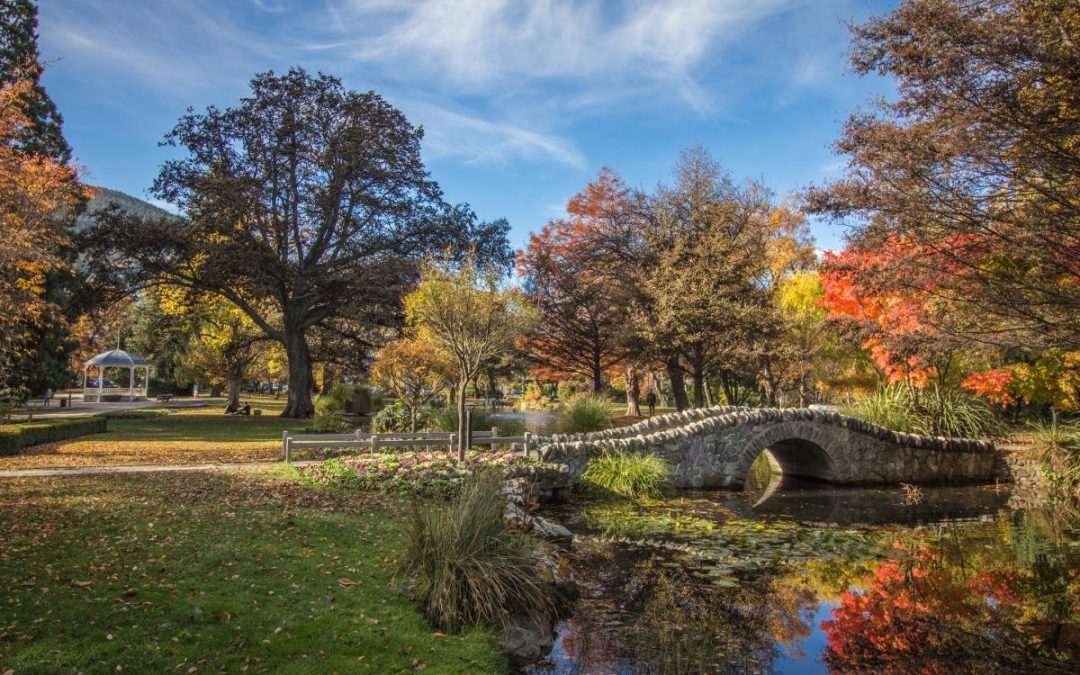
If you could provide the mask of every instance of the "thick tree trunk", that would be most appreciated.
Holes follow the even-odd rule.
[[[715,406],[715,401],[712,392],[710,384],[707,377],[704,381],[704,385],[705,397],[706,406],[711,408]]]
[[[766,361],[763,370],[762,384],[765,391],[766,402],[769,407],[777,407],[777,387],[770,362]]]
[[[302,330],[290,329],[287,325],[284,344],[288,362],[289,380],[288,399],[286,407],[281,416],[289,418],[311,418],[314,414],[314,407],[311,394],[313,385],[310,351],[306,341],[306,337]]]
[[[704,387],[705,381],[705,377],[703,369],[699,366],[695,365],[692,375],[694,399],[694,407],[699,408],[704,407],[705,403]]]
[[[678,356],[672,356],[667,359],[666,364],[666,369],[671,386],[676,408],[679,412],[685,410],[689,407],[689,403],[684,382],[684,372],[681,366],[678,362]]]
[[[234,407],[239,407],[240,403],[240,393],[243,381],[243,373],[231,372],[229,375],[227,384],[228,398],[228,404]]]
[[[637,369],[633,367],[627,367],[625,370],[625,377],[627,385],[627,415],[636,417],[641,415],[640,408],[640,380]]]
[[[469,378],[461,378],[458,384],[456,404],[458,420],[458,438],[458,460],[464,462],[465,458],[467,437],[466,416],[466,391],[469,384]]]

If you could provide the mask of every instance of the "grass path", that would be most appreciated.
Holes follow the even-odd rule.
[[[432,631],[413,602],[402,593],[394,572],[401,547],[403,501],[380,497],[339,495],[306,487],[284,469],[265,471],[178,472],[12,479],[0,483],[0,509],[6,521],[0,539],[0,672],[297,672],[473,672],[501,672],[505,666],[485,630],[449,636]]]

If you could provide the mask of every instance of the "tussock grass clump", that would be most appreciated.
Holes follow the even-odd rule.
[[[645,497],[661,497],[671,489],[669,465],[666,460],[656,455],[646,455],[617,452],[605,452],[590,460],[581,480],[588,486],[598,491],[605,491],[633,499]]]
[[[499,492],[500,481],[495,475],[483,474],[468,480],[457,498],[445,509],[416,506],[410,512],[407,549],[403,561],[403,570],[416,578],[416,593],[430,622],[440,630],[455,631],[478,625],[507,625],[513,616],[522,614],[539,618],[549,615],[553,610],[552,598],[539,579],[530,540],[511,531],[503,519],[505,504]]]
[[[1029,424],[1032,434],[1032,448],[1035,458],[1045,462],[1066,455],[1072,455],[1080,459],[1080,426],[1071,424],[1048,423],[1040,419]]]
[[[563,407],[564,420],[562,429],[566,433],[583,433],[603,430],[608,428],[612,425],[610,402],[605,397],[598,395],[584,395],[574,397],[565,403]]]
[[[1040,421],[1031,424],[1032,436],[1032,455],[1042,463],[1044,473],[1060,495],[1072,500],[1080,499],[1080,426],[1069,424],[1048,423]]]
[[[1002,426],[991,408],[985,401],[955,389],[933,387],[921,391],[905,385],[892,385],[881,388],[869,397],[844,407],[842,413],[897,431],[932,436],[978,438],[995,436],[1001,433]]]

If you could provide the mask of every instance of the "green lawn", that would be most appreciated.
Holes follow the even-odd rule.
[[[263,416],[227,416],[222,413],[223,406],[215,402],[204,408],[184,408],[170,411],[167,415],[109,419],[109,430],[105,433],[27,448],[12,456],[0,457],[0,469],[9,469],[129,464],[178,464],[212,462],[272,461],[281,458],[281,438],[283,430],[300,431],[311,423],[307,420],[283,419],[278,416],[284,402],[268,400],[253,401],[253,408],[264,410]]]
[[[401,502],[385,498],[339,495],[306,487],[280,468],[272,471],[209,472],[6,480],[0,484],[0,508],[5,520],[0,539],[0,672],[297,672],[500,672],[506,668],[487,631],[446,636],[433,632],[395,578],[396,559],[402,546]]]

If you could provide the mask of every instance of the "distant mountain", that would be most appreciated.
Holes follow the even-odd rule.
[[[111,204],[115,203],[126,213],[136,216],[148,218],[175,217],[175,215],[146,201],[119,191],[101,187],[92,187],[96,194],[88,203],[87,208],[76,220],[76,231],[80,231],[93,223],[93,215],[108,208]]]

